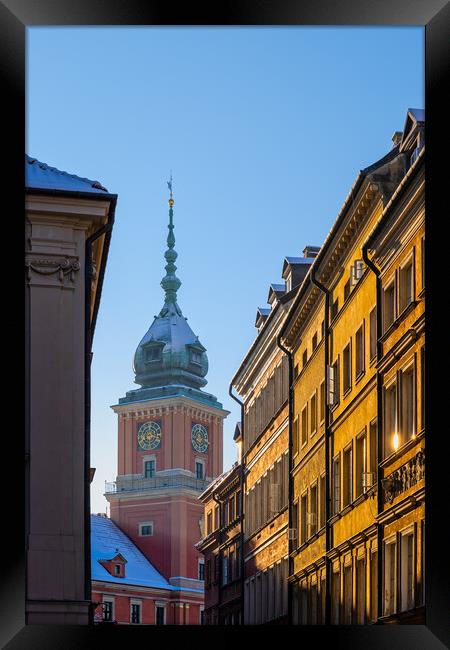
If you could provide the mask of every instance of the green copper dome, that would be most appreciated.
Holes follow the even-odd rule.
[[[165,292],[165,301],[163,307],[140,342],[135,352],[133,366],[136,383],[143,387],[160,387],[173,385],[190,387],[198,389],[206,385],[205,376],[208,370],[208,361],[205,349],[188,324],[177,302],[177,291],[181,285],[179,278],[175,275],[177,254],[174,248],[175,243],[173,217],[172,178],[168,185],[170,190],[169,209],[169,233],[167,239],[168,248],[165,253],[166,265],[166,274],[160,283]]]

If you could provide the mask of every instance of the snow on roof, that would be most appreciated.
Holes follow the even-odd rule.
[[[286,285],[285,284],[281,284],[271,283],[269,288],[276,292],[282,292],[284,293],[286,289]]]
[[[76,175],[61,171],[25,154],[25,187],[31,189],[40,189],[59,190],[73,192],[87,192],[95,194],[107,194],[108,190],[97,181],[92,180],[80,177]]]
[[[295,257],[287,256],[289,257],[285,257],[285,261],[291,265],[300,264],[312,264],[315,258],[316,257]]]
[[[153,566],[131,540],[116,525],[111,519],[96,515],[91,515],[91,564],[92,580],[148,587],[154,587],[174,591],[180,591],[179,587],[172,586]],[[99,560],[112,559],[119,552],[127,561],[125,572],[126,577],[122,578],[112,575],[100,564]],[[189,591],[202,592],[202,590],[182,588],[183,591]]]

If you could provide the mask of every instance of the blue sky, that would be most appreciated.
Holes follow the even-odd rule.
[[[164,271],[168,216],[166,181],[173,170],[174,212],[178,275],[182,282],[177,299],[191,326],[209,352],[208,390],[231,412],[224,425],[224,470],[234,462],[236,454],[232,437],[240,409],[228,396],[228,385],[256,334],[254,323],[257,306],[265,306],[270,282],[280,282],[283,257],[301,254],[306,244],[322,245],[358,173],[390,150],[392,133],[403,128],[407,107],[424,107],[424,30],[420,27],[297,27],[133,27],[27,28],[27,153],[62,170],[100,181],[112,192],[119,194],[116,217],[93,348],[92,385],[91,465],[98,468],[92,486],[92,511],[105,512],[104,480],[115,480],[117,469],[117,423],[110,406],[133,387],[132,357],[139,342],[164,302],[160,283]]]

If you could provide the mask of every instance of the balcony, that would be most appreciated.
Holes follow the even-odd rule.
[[[196,477],[183,474],[172,475],[154,476],[150,478],[144,478],[143,476],[118,478],[115,482],[105,482],[105,495],[114,493],[135,491],[136,492],[159,490],[163,490],[167,488],[187,488],[202,493],[211,482],[211,479],[197,479]]]

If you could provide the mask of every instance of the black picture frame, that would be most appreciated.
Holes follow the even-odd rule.
[[[297,627],[299,643],[332,643],[335,648],[440,649],[450,642],[449,566],[445,523],[449,509],[444,479],[448,474],[444,445],[447,425],[442,415],[438,426],[437,415],[447,401],[441,392],[446,384],[438,379],[447,362],[446,322],[442,315],[449,289],[438,292],[439,279],[446,278],[444,266],[446,249],[441,227],[448,218],[448,201],[444,201],[446,161],[447,157],[445,118],[449,108],[444,100],[445,74],[449,67],[449,42],[450,6],[445,0],[326,0],[297,3],[282,0],[263,0],[252,2],[210,4],[208,8],[187,4],[180,10],[170,3],[109,0],[79,0],[73,3],[53,0],[3,0],[0,4],[0,64],[2,68],[4,136],[10,138],[1,155],[4,207],[3,216],[6,222],[8,247],[13,256],[4,287],[4,321],[8,325],[5,349],[11,353],[11,363],[3,366],[8,372],[4,403],[5,416],[13,414],[14,426],[4,427],[3,438],[7,444],[3,463],[13,468],[12,476],[4,485],[3,540],[6,544],[1,582],[1,642],[9,650],[20,648],[60,648],[97,647],[107,640],[107,628],[64,626],[25,626],[25,544],[24,533],[25,505],[22,467],[24,459],[22,435],[25,425],[23,415],[23,370],[24,366],[23,333],[24,314],[22,277],[16,265],[23,254],[23,223],[18,216],[23,214],[25,132],[25,31],[27,27],[42,25],[228,25],[416,25],[425,27],[426,133],[427,142],[426,201],[427,355],[426,379],[427,427],[431,433],[427,438],[426,521],[426,626]],[[237,638],[241,641],[251,632],[251,643],[262,633],[267,640],[267,628],[182,628],[158,628],[164,642],[185,642],[191,636],[196,643]],[[114,641],[130,643],[130,634],[140,634],[143,642],[153,642],[156,630],[147,628],[114,626]],[[379,72],[380,101],[384,101],[382,71]],[[408,55],[405,51],[405,68],[408,64]]]

